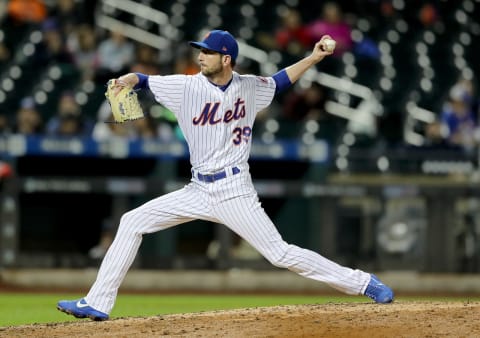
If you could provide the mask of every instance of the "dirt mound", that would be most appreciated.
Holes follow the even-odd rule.
[[[0,328],[0,337],[148,337],[291,337],[441,337],[480,337],[480,302],[416,302],[398,301],[388,305],[379,305],[371,303],[357,303],[264,307],[224,311],[215,311],[187,314],[164,315],[145,318],[118,318],[104,322],[93,322],[89,320],[51,324],[40,324]]]

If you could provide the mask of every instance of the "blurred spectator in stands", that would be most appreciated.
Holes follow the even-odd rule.
[[[148,45],[141,43],[137,43],[135,50],[135,57],[133,63],[130,68],[130,72],[138,72],[149,75],[155,75],[160,73],[159,58],[159,54],[158,50]]]
[[[153,104],[150,109],[149,115],[155,118],[157,126],[157,139],[164,141],[172,141],[177,140],[184,141],[184,136],[178,124],[176,116],[170,110],[163,106],[159,104]]]
[[[135,51],[134,44],[119,30],[109,31],[109,36],[98,44],[97,50],[98,54],[99,66],[96,78],[97,83],[105,84],[109,79],[118,77],[122,74],[128,72],[130,67],[135,59]]]
[[[77,27],[69,40],[69,48],[72,53],[75,66],[80,70],[82,81],[94,80],[94,76],[99,64],[97,52],[96,37],[93,27],[88,24],[82,24]]]
[[[49,17],[55,18],[62,33],[65,37],[69,37],[74,31],[77,25],[81,24],[84,18],[83,11],[81,6],[82,2],[73,0],[56,0],[54,5],[49,12]]]
[[[26,23],[40,23],[44,21],[47,16],[47,8],[44,1],[40,0],[10,0],[7,7],[8,17],[9,23],[16,25],[20,25]]]
[[[12,166],[8,163],[4,161],[0,161],[0,189],[2,188],[1,185],[3,181],[7,178],[12,176],[14,172]]]
[[[43,38],[36,50],[34,57],[34,63],[40,67],[43,67],[51,63],[64,64],[73,64],[73,57],[66,47],[65,40],[56,20],[54,18],[50,18],[43,22],[42,27]]]
[[[471,106],[471,95],[462,83],[457,83],[451,88],[448,101],[445,104],[441,113],[441,120],[447,131],[446,139],[449,145],[461,147],[468,152],[472,151],[478,142],[477,136],[478,124]]]
[[[287,8],[282,12],[280,12],[279,23],[273,34],[271,32],[267,33],[261,32],[257,33],[257,41],[263,48],[271,50],[278,50],[282,52],[285,52],[293,56],[303,55],[312,44],[312,38],[308,28],[304,23],[300,12],[294,8]]]
[[[285,11],[282,15],[282,25],[275,33],[275,38],[277,46],[280,50],[284,50],[293,55],[303,55],[312,43],[312,37],[307,27],[303,22],[300,12],[296,9],[290,8]]]
[[[379,12],[381,19],[383,19],[382,23],[384,23],[391,22],[397,13],[396,10],[393,5],[393,1],[391,0],[381,0],[379,5],[380,9]]]
[[[189,48],[183,44],[177,49],[174,64],[174,73],[179,74],[192,75],[198,73],[200,70],[194,52],[193,48]]]
[[[309,119],[320,120],[324,118],[327,114],[325,110],[325,106],[326,96],[323,87],[317,83],[313,82],[310,87],[303,89],[294,88],[295,90],[290,91],[283,103],[284,118],[297,121]]]
[[[26,97],[21,100],[19,109],[17,110],[13,127],[12,132],[16,134],[31,135],[39,135],[43,134],[44,130],[44,125],[42,117],[36,107],[35,100],[31,97]]]
[[[4,35],[3,44],[4,42],[6,48],[13,54],[17,46],[29,31],[30,27],[36,26],[42,23],[47,18],[47,8],[43,0],[10,0],[5,6],[4,8],[0,8],[0,18],[2,22],[2,28]],[[5,13],[5,17],[1,18]]]
[[[455,85],[462,89],[464,92],[464,99],[465,103],[469,106],[474,115],[475,120],[479,122],[480,115],[479,117],[480,110],[479,112],[480,107],[479,105],[480,103],[476,93],[476,89],[472,80],[471,80],[462,77],[458,79]]]
[[[424,131],[425,139],[424,146],[426,147],[440,149],[444,149],[449,147],[447,140],[448,131],[447,126],[443,124],[439,119],[435,121],[427,124]]]
[[[438,20],[439,16],[438,11],[435,5],[431,2],[427,2],[423,4],[422,4],[419,10],[418,14],[418,18],[419,22],[423,25],[424,28],[429,28],[433,26]]]
[[[0,64],[4,64],[6,63],[10,60],[11,56],[10,50],[9,49],[6,45],[6,44],[1,41],[0,42]]]
[[[351,50],[353,46],[353,42],[351,36],[351,32],[352,30],[350,24],[345,20],[343,11],[339,4],[335,2],[325,2],[322,8],[321,16],[308,25],[308,33],[311,37],[313,42],[318,41],[324,35],[330,35],[336,42],[335,52],[334,52],[333,56],[340,56],[347,51]]]
[[[57,113],[47,122],[46,131],[48,135],[55,136],[91,136],[93,125],[93,121],[89,118],[83,115],[80,106],[76,101],[72,92],[64,91],[59,99]]]
[[[144,118],[133,121],[132,122],[133,125],[136,133],[137,138],[144,139],[153,139],[157,138],[158,134],[157,125],[156,120],[146,113]]]
[[[8,12],[7,10],[8,4],[8,2],[4,0],[3,0],[1,1],[0,2],[0,21],[4,21],[2,20],[7,16]]]
[[[2,136],[9,135],[11,131],[10,128],[10,123],[7,115],[3,114],[1,115],[0,116],[0,137]]]

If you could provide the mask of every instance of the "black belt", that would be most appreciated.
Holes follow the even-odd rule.
[[[227,173],[225,170],[218,172],[214,174],[203,174],[196,172],[196,176],[192,168],[192,174],[198,178],[199,180],[207,183],[211,183],[225,178],[227,177]],[[231,170],[232,170],[232,174],[235,175],[239,173],[240,169],[237,167],[232,167]]]

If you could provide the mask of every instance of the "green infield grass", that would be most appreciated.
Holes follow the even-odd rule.
[[[140,317],[167,314],[199,312],[214,310],[235,309],[268,306],[306,304],[342,303],[351,302],[368,302],[369,300],[363,296],[341,296],[331,295],[327,296],[313,295],[268,295],[246,294],[233,295],[179,294],[172,295],[168,294],[124,294],[118,296],[116,305],[111,314],[111,318],[126,317]],[[39,323],[51,323],[78,320],[57,310],[56,303],[63,299],[77,299],[83,296],[78,294],[10,293],[0,293],[0,327]],[[446,297],[405,297],[401,300],[415,300],[450,301],[479,301],[480,297],[471,298],[461,297],[450,298]]]

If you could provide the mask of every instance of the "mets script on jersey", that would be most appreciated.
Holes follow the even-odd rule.
[[[149,76],[149,86],[156,100],[172,111],[176,116],[180,127],[189,145],[191,163],[193,168],[202,172],[214,172],[227,166],[240,164],[248,161],[251,144],[250,140],[254,121],[258,112],[268,106],[274,97],[276,85],[273,79],[251,75],[243,75],[233,72],[233,78],[231,83],[225,91],[214,87],[202,73],[191,76],[181,75]]]
[[[228,110],[223,114],[223,118],[216,118],[217,111],[221,104],[221,102],[210,103],[206,103],[203,110],[199,116],[193,119],[193,123],[196,125],[202,125],[208,124],[212,125],[216,124],[220,122],[228,123],[234,120],[238,120],[246,116],[245,101],[240,98],[238,98],[234,105],[234,110]]]

